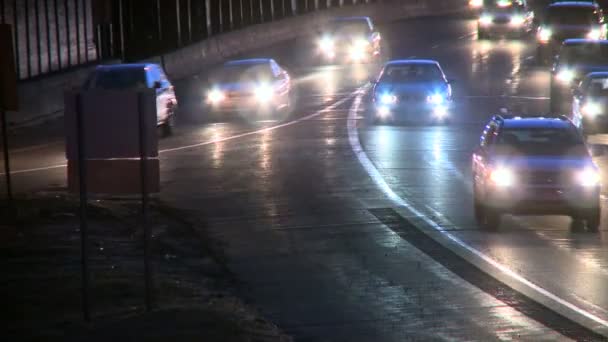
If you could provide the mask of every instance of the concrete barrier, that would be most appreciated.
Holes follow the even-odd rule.
[[[326,10],[283,19],[278,21],[250,26],[245,29],[228,32],[188,46],[162,56],[153,57],[145,60],[158,63],[162,60],[168,74],[174,80],[180,80],[200,73],[210,66],[215,65],[226,59],[249,51],[258,49],[309,34],[332,17],[339,16],[367,15],[372,17],[376,23],[383,23],[401,19],[431,15],[442,15],[461,12],[467,8],[467,0],[383,0],[374,4],[362,4]],[[65,90],[82,85],[92,67],[78,69],[68,73],[25,82],[18,86],[21,109],[19,113],[8,113],[9,123],[13,128],[39,124],[47,120],[63,116],[63,94]]]

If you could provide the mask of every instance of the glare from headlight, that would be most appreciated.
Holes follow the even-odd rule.
[[[584,187],[592,187],[600,185],[601,181],[601,177],[598,171],[590,167],[588,167],[581,171],[577,174],[577,180],[580,185]]]
[[[601,30],[596,28],[588,32],[587,37],[589,39],[595,40],[599,40],[601,38],[602,34]]]
[[[350,47],[350,56],[351,60],[356,61],[360,61],[364,59],[365,59],[365,48],[361,46],[355,46],[357,45]]]
[[[429,102],[433,104],[442,104],[444,101],[444,97],[440,94],[435,94],[427,96],[427,102]]]
[[[598,103],[592,102],[588,102],[582,106],[582,113],[586,116],[592,118],[596,117],[598,115],[603,113],[602,106],[601,107]]]
[[[208,92],[207,97],[208,101],[213,104],[216,104],[224,100],[225,96],[223,92],[221,90],[217,89],[213,89]]]
[[[553,33],[552,32],[549,28],[547,28],[543,27],[539,29],[538,34],[538,40],[542,43],[546,43],[550,40]]]
[[[515,15],[511,17],[510,24],[514,26],[520,26],[524,24],[525,20],[525,18],[521,15]]]
[[[320,50],[326,53],[332,52],[334,49],[334,40],[328,37],[324,37],[320,39],[318,43]]]
[[[397,98],[395,95],[389,94],[383,94],[382,96],[381,94],[380,101],[381,103],[386,105],[390,104],[394,104],[397,102]]]
[[[356,41],[355,39],[354,46],[355,46],[359,48],[364,48],[368,46],[370,44],[368,40],[364,39],[357,39]]]
[[[448,110],[446,106],[442,105],[437,105],[433,110],[433,115],[439,119],[442,119],[446,117],[448,114]]]
[[[501,187],[509,187],[513,185],[515,181],[515,177],[512,171],[508,169],[504,168],[497,168],[491,172],[490,177],[491,182],[495,185]]]
[[[483,5],[483,0],[470,0],[469,2],[469,6],[472,8],[476,9],[482,7]]]
[[[562,69],[564,70],[559,71],[556,76],[559,81],[565,84],[570,84],[573,80],[575,76],[574,72],[572,70],[566,69]]]
[[[479,23],[482,25],[488,25],[492,23],[493,18],[492,16],[487,14],[482,14],[479,19]]]
[[[261,84],[255,88],[255,96],[258,101],[262,103],[266,103],[273,99],[274,93],[273,89],[270,85],[266,84]]]
[[[390,108],[386,106],[381,106],[377,108],[377,115],[384,118],[390,115]]]

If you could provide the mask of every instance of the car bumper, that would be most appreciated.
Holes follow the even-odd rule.
[[[585,188],[555,188],[533,187],[535,188],[517,189],[513,188],[501,189],[495,189],[486,199],[485,204],[495,209],[508,213],[534,215],[555,214],[572,215],[579,211],[598,208],[599,204],[600,191],[599,187]]]
[[[491,23],[493,24],[483,25],[479,26],[479,30],[483,31],[490,34],[499,35],[503,35],[515,33],[522,33],[527,31],[526,26],[520,25],[518,26],[512,25],[508,23],[504,24],[498,23]]]
[[[375,104],[373,115],[379,120],[394,121],[392,120],[417,122],[432,121],[439,121],[447,119],[450,117],[450,104],[433,105],[425,103],[423,104],[393,105],[387,105]]]

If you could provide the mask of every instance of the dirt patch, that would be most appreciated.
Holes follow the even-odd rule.
[[[180,218],[179,212],[155,201],[151,205],[149,224],[151,235],[151,261],[153,277],[154,310],[146,312],[144,300],[143,230],[140,224],[139,202],[124,200],[93,200],[88,208],[89,218],[90,306],[93,323],[86,323],[82,320],[80,237],[77,200],[68,196],[47,194],[18,200],[14,209],[8,209],[5,202],[0,211],[0,263],[3,275],[0,285],[0,292],[6,297],[0,317],[6,324],[6,340],[48,341],[53,340],[86,340],[90,341],[125,340],[152,341],[176,340],[183,341],[287,341],[291,339],[232,294],[233,278],[223,263],[223,257],[214,251],[205,237],[198,235],[192,224]]]

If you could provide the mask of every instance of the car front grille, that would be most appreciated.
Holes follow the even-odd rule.
[[[402,102],[421,102],[426,100],[426,96],[423,94],[402,94],[398,96],[399,101]]]
[[[566,172],[554,171],[529,171],[525,172],[520,172],[519,177],[524,184],[541,186],[564,185],[571,183],[572,175]]]

